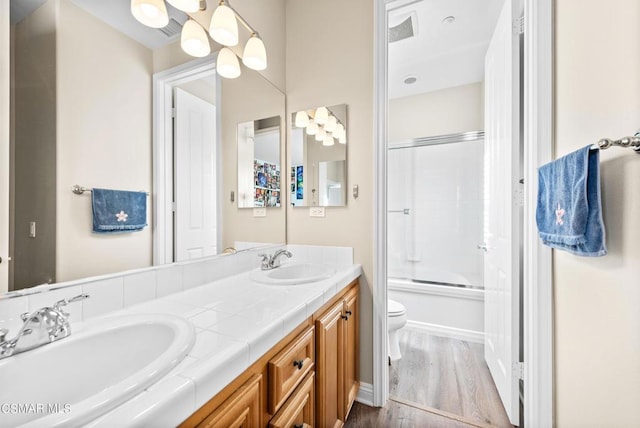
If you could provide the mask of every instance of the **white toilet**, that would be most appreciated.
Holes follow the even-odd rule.
[[[399,302],[389,299],[388,302],[388,334],[389,356],[390,362],[398,360],[401,358],[398,336],[397,334],[398,330],[406,325],[407,320],[405,307]]]

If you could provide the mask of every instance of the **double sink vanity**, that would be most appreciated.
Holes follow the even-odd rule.
[[[0,359],[0,401],[5,408],[0,413],[0,426],[248,426],[292,427],[337,425],[345,421],[358,389],[358,280],[362,267],[353,264],[351,249],[335,247],[276,246],[186,263],[109,276],[98,281],[55,285],[36,294],[14,295],[13,299],[51,300],[48,305],[23,317],[23,328],[6,333],[2,350],[13,340],[14,352]],[[68,336],[32,349],[20,349],[20,343],[41,334],[36,330],[47,327],[42,313],[58,312]],[[91,317],[97,299],[115,299],[95,284],[113,284],[121,278],[123,307]],[[135,301],[127,298],[133,290],[151,287],[148,280],[135,285],[135,277],[155,278],[155,298]],[[182,286],[165,295],[165,283],[172,278]],[[70,294],[81,291],[78,298]]]

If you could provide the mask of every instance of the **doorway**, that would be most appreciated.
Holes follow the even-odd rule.
[[[535,226],[535,199],[537,192],[536,167],[551,160],[552,100],[552,2],[548,0],[538,1],[524,0],[526,27],[523,43],[524,47],[524,110],[522,114],[524,126],[524,153],[522,157],[524,185],[524,241],[522,249],[523,283],[524,288],[523,313],[524,359],[528,361],[525,370],[524,395],[528,398],[524,412],[524,421],[527,426],[552,426],[553,416],[553,378],[551,273],[550,254],[538,241]],[[386,191],[387,161],[387,102],[388,20],[387,11],[391,0],[376,1],[375,26],[375,107],[377,144],[376,149],[376,168],[378,175],[376,182],[376,227],[374,305],[374,364],[373,405],[384,406],[388,397],[388,377],[386,343],[387,325],[387,246],[388,195]],[[403,5],[421,2],[407,1]]]
[[[154,225],[154,265],[187,260],[216,254],[221,245],[220,225],[221,221],[221,159],[220,134],[220,102],[219,79],[215,72],[215,56],[208,56],[154,75]]]

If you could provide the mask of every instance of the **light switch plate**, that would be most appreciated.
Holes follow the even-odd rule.
[[[325,217],[325,208],[323,207],[310,207],[310,209],[309,213],[310,217]]]
[[[253,211],[253,217],[266,217],[266,208],[254,208]]]

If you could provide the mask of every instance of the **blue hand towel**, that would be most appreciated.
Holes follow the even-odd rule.
[[[542,166],[538,170],[539,185],[536,218],[539,235],[545,245],[581,256],[603,256],[607,254],[605,243],[605,229],[602,217],[599,174],[599,150],[592,150],[590,145]]]
[[[93,188],[92,193],[93,232],[100,233],[128,232],[139,231],[147,226],[147,196],[145,192],[120,191],[116,190],[101,189]]]

